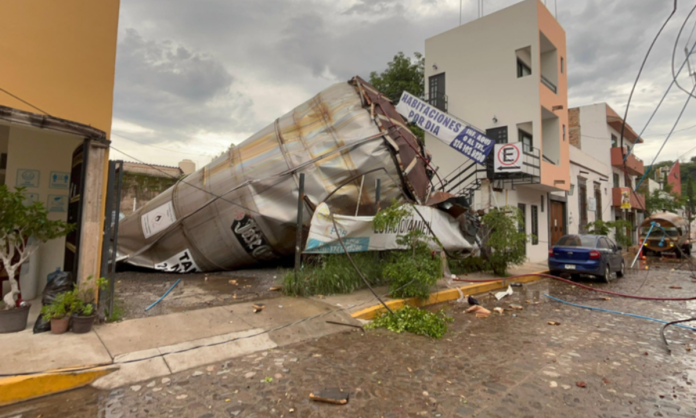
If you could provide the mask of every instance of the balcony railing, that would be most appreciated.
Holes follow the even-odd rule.
[[[612,190],[612,206],[617,208],[621,208],[625,196],[625,192],[627,192],[629,196],[628,202],[630,203],[631,209],[644,210],[645,208],[645,197],[637,192],[632,191],[632,189],[627,187],[614,187]]]
[[[543,75],[541,75],[541,82],[552,91],[555,93],[557,93],[557,88],[555,84],[548,79]]]
[[[626,169],[629,175],[634,176],[639,176],[644,174],[644,165],[643,161],[637,158],[633,154],[629,154],[626,160]],[[624,165],[624,159],[628,152],[626,147],[611,147],[611,165],[616,168],[623,169]]]

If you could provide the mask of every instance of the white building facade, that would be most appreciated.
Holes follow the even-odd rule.
[[[567,193],[570,189],[570,165],[568,131],[566,44],[564,30],[539,0],[526,0],[512,6],[430,38],[425,42],[425,81],[426,99],[430,104],[463,120],[499,143],[522,143],[525,173],[503,174],[494,172],[491,161],[481,166],[426,133],[426,144],[433,157],[432,163],[445,183],[443,190],[466,197],[474,210],[486,210],[492,207],[508,205],[518,207],[524,213],[524,231],[533,237],[526,245],[527,258],[533,262],[546,261],[549,247],[567,231]]]

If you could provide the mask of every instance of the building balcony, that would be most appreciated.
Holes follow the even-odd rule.
[[[548,88],[554,93],[557,93],[557,86],[550,80],[543,75],[541,75],[541,83],[545,85]]]
[[[633,154],[629,154],[626,160],[626,170],[630,176],[638,176],[643,175],[644,171],[644,165],[643,161],[637,158]],[[627,153],[626,147],[612,147],[611,150],[611,165],[616,168],[623,169],[624,159]]]
[[[633,192],[630,188],[626,187],[614,187],[612,190],[612,206],[616,208],[621,208],[623,199],[626,191],[629,196],[629,200],[631,209],[644,210],[645,206],[645,197],[637,192]]]

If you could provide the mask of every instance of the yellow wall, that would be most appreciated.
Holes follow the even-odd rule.
[[[0,86],[54,116],[89,125],[105,132],[110,138],[119,8],[119,0],[23,0],[19,1],[3,1],[0,10]],[[39,113],[36,109],[30,107],[0,91],[0,104],[30,112]]]

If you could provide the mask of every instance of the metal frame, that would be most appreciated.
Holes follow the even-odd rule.
[[[100,311],[101,316],[107,309],[106,304],[108,300],[108,312],[112,314],[114,307],[116,260],[118,239],[119,221],[121,196],[123,180],[123,161],[110,161],[109,165],[107,189],[105,219],[104,225],[101,264],[101,277],[107,278],[108,282],[108,290],[101,290],[99,299]]]

